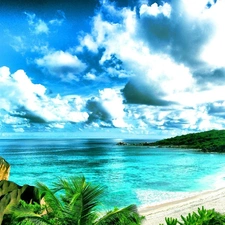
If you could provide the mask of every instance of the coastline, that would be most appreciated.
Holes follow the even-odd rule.
[[[143,225],[153,225],[166,224],[165,221],[165,217],[169,217],[178,218],[179,221],[181,217],[181,215],[186,216],[194,211],[197,212],[198,208],[201,208],[203,205],[205,209],[214,209],[219,212],[221,213],[225,213],[225,189],[224,187],[219,189],[201,192],[199,194],[186,198],[179,200],[177,200],[160,204],[155,204],[151,206],[141,207],[138,210],[139,214],[145,216],[145,221],[144,219]]]

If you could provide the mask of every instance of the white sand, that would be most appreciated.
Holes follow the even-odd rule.
[[[196,211],[203,206],[204,206],[205,209],[213,209],[213,208],[217,211],[223,213],[225,213],[225,188],[222,188],[217,190],[204,192],[198,195],[184,199],[176,201],[163,204],[146,207],[139,209],[140,214],[145,216],[145,220],[142,225],[153,225],[166,224],[165,219],[165,217],[169,217],[178,218],[179,221],[181,217],[181,215],[185,216],[194,211]]]

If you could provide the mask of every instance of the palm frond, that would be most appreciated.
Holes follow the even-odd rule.
[[[63,206],[60,201],[55,194],[55,192],[50,189],[45,185],[39,182],[38,181],[37,186],[42,194],[44,199],[45,204],[47,213],[54,212],[56,214],[60,215],[63,210]]]
[[[30,208],[28,208],[23,206],[21,207],[13,207],[12,210],[13,218],[18,221],[26,221],[31,223],[29,224],[43,224],[41,225],[51,224],[41,215],[37,213],[33,212],[34,211]]]
[[[102,194],[103,192],[103,188],[99,186],[94,186],[93,184],[87,183],[85,177],[81,176],[82,177],[71,177],[70,179],[64,180],[66,179],[61,179],[56,183],[54,183],[54,191],[63,190],[63,195],[59,196],[64,204],[65,207],[66,205],[68,211],[64,213],[66,213],[74,216],[74,218],[78,219],[83,224],[85,224],[89,217],[94,217],[95,211],[95,207],[100,204],[99,203],[99,198]]]
[[[128,225],[137,224],[141,224],[141,221],[144,219],[138,215],[137,211],[137,207],[134,205],[130,205],[121,209],[115,209],[107,213],[102,217],[95,222],[94,225],[115,225],[119,224],[121,225],[125,225],[130,224]]]

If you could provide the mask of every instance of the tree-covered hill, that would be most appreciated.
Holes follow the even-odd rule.
[[[197,133],[193,133],[166,139],[158,141],[150,144],[152,145],[165,146],[172,147],[177,146],[181,147],[199,149],[205,152],[225,152],[225,130],[210,130],[212,131],[208,131]]]
[[[171,138],[165,139],[151,143],[149,142],[140,143],[132,144],[121,142],[117,144],[119,145],[126,145],[147,146],[157,146],[162,147],[160,146],[171,147],[187,148],[194,149],[198,149],[204,152],[225,152],[225,130],[212,130],[203,132],[195,133],[194,133],[178,136]]]

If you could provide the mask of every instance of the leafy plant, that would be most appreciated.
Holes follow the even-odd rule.
[[[103,187],[93,185],[88,183],[84,177],[73,177],[67,180],[63,179],[59,179],[58,182],[53,184],[53,188],[49,189],[46,185],[39,183],[37,185],[40,192],[44,197],[44,204],[38,207],[34,206],[20,205],[22,206],[13,210],[13,216],[15,224],[26,225],[42,224],[44,225],[48,224],[61,225],[110,225],[140,225],[144,217],[138,215],[136,205],[131,205],[121,209],[116,208],[99,217],[98,207],[100,203],[99,199],[103,192]]]
[[[44,209],[41,205],[35,202],[29,204],[22,200],[20,200],[20,202],[18,206],[16,207],[12,207],[11,211],[13,212],[12,214],[8,214],[4,215],[3,225],[31,225],[36,224],[38,223],[35,222],[40,221],[36,219],[37,215],[38,215],[43,213]],[[23,217],[19,217],[22,213]],[[27,217],[25,220],[24,217]]]
[[[186,218],[182,216],[181,217],[183,221],[183,222],[179,224],[186,225],[215,225],[213,224],[221,225],[225,224],[225,217],[219,213],[217,212],[213,209],[207,210],[203,207],[201,208],[202,209],[198,208],[198,213],[194,212],[191,215],[190,212]]]
[[[202,208],[198,208],[197,214],[196,212],[190,213],[185,217],[183,216],[181,216],[182,221],[178,221],[177,219],[170,218],[166,218],[166,224],[169,225],[178,225],[176,224],[185,225],[225,225],[225,216],[217,212],[213,209],[206,210],[203,206]]]
[[[178,220],[173,218],[165,218],[166,222],[167,225],[177,225],[178,224]]]
[[[120,209],[115,208],[114,210],[110,211],[102,217],[96,221],[95,225],[132,225],[141,224],[141,222],[144,218],[143,216],[139,216],[137,213],[137,209],[135,205],[130,205],[130,206]]]

